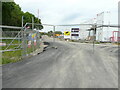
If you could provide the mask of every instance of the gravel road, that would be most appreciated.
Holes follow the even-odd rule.
[[[3,88],[117,88],[118,86],[118,62],[117,53],[118,49],[117,46],[103,45],[96,45],[93,53],[93,47],[91,44],[77,43],[73,42],[57,41],[54,43],[49,40],[48,41],[49,45],[44,52],[38,55],[19,62],[12,64],[5,65],[2,67],[3,71]],[[54,45],[57,48],[53,48]]]

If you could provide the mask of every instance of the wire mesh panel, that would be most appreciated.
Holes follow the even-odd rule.
[[[22,31],[22,47],[23,51],[22,52],[22,56],[24,57],[35,54],[38,49],[42,50],[44,47],[43,42],[49,40],[53,41],[54,29],[53,31],[54,27],[52,25],[48,25],[44,24],[46,25],[40,24],[35,24],[35,22],[33,26],[33,23],[27,23],[23,30]],[[50,37],[50,39],[47,39],[47,37]],[[40,28],[41,27],[43,28]]]
[[[23,56],[27,56],[31,54],[33,52],[40,48],[40,41],[41,43],[40,33],[37,31],[35,31],[31,29],[26,29],[21,33],[23,33],[22,42],[22,47],[23,51],[22,54]]]

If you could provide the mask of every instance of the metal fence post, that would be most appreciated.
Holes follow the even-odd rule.
[[[55,41],[55,26],[53,26],[53,44]]]
[[[93,27],[94,28],[93,31],[93,52],[94,54],[95,42],[95,36],[96,24],[94,24]]]
[[[41,33],[37,32],[37,46],[38,50],[40,46],[40,34]]]
[[[25,53],[24,50],[25,49],[24,46],[24,30],[22,29],[21,37],[22,43],[22,53],[21,51],[22,55],[22,59],[25,55],[23,54]]]
[[[32,33],[34,33],[33,28],[34,30],[34,17],[32,17]],[[34,51],[34,40],[33,38],[32,44],[32,48],[33,50],[31,51]]]

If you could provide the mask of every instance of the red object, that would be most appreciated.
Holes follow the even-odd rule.
[[[37,42],[36,44],[36,40],[34,40],[34,46],[36,46]]]
[[[36,46],[36,42],[34,42],[34,46]]]
[[[112,35],[113,33],[113,35],[114,36],[110,37],[110,39],[112,42],[116,42],[120,41],[120,31],[113,31]],[[115,33],[117,33],[117,37],[116,38]]]
[[[28,41],[28,48],[31,48],[31,41]]]
[[[31,27],[29,26],[25,28],[29,29]]]
[[[31,48],[31,45],[28,45],[28,48]]]
[[[0,46],[6,46],[6,43],[4,43],[0,42]]]

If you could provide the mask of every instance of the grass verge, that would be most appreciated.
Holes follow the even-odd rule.
[[[19,51],[13,51],[3,52],[2,55],[2,64],[4,64],[13,63],[21,60],[21,56],[22,50],[17,50]]]

